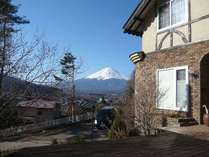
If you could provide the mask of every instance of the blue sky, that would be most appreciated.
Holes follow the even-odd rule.
[[[87,75],[95,72],[105,67],[111,67],[119,71],[125,76],[129,76],[134,67],[127,57],[132,52],[140,50],[141,46],[139,37],[137,37],[123,33],[122,27],[132,12],[138,4],[139,0],[13,0],[13,4],[20,4],[19,15],[24,15],[30,20],[30,24],[24,25],[23,30],[26,35],[27,40],[31,40],[31,36],[36,35],[40,35],[51,44],[58,44],[60,49],[70,49],[75,56],[82,58],[84,66],[84,73],[81,75]],[[65,52],[60,51],[58,55],[61,55]]]

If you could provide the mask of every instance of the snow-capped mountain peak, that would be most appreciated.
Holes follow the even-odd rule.
[[[117,70],[113,70],[111,67],[107,67],[97,72],[86,77],[86,79],[94,79],[101,80],[116,79],[127,79],[121,75]]]

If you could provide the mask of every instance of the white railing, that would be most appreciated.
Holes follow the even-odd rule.
[[[40,123],[36,123],[22,126],[8,128],[6,129],[0,130],[0,137],[6,137],[17,136],[21,134],[21,133],[30,132],[34,132],[41,131],[41,130],[57,126],[62,125],[76,123],[83,121],[92,119],[92,114],[90,113],[86,113],[84,114],[75,116],[74,118],[70,117],[67,117],[59,119],[52,120],[46,121]]]

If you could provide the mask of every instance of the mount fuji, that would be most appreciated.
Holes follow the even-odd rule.
[[[126,88],[127,84],[127,78],[121,75],[118,71],[111,68],[111,67],[107,67],[99,71],[81,79],[76,80],[75,82],[77,91],[79,92],[88,93],[100,93],[98,94],[107,93],[119,93],[123,91]]]
[[[122,79],[126,80],[126,78],[120,74],[117,70],[113,70],[111,67],[107,67],[97,72],[86,77],[86,79],[94,79],[101,80],[116,79]]]

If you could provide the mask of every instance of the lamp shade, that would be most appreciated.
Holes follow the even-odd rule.
[[[129,55],[130,60],[135,64],[139,62],[144,60],[145,56],[145,53],[142,51],[138,52],[135,52]]]

